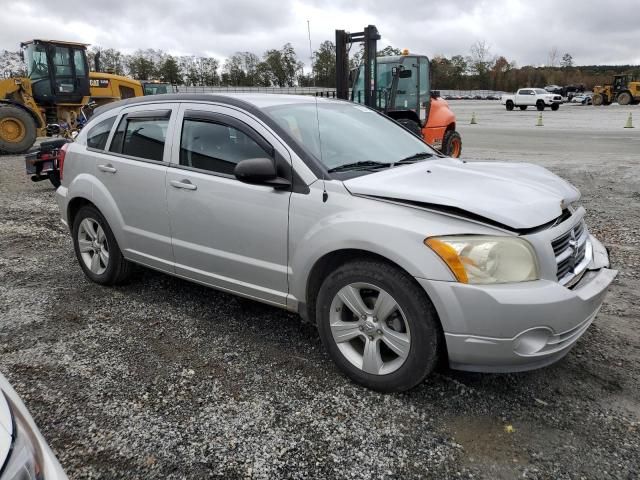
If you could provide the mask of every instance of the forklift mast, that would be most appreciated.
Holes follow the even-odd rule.
[[[337,97],[346,100],[350,99],[349,93],[350,83],[349,75],[350,71],[349,66],[349,58],[348,54],[350,47],[353,43],[363,43],[364,45],[364,104],[370,107],[375,107],[377,103],[377,42],[381,37],[376,27],[372,25],[365,27],[363,32],[349,33],[343,30],[336,30],[336,83]]]

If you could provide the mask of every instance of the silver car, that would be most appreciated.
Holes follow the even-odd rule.
[[[454,369],[490,372],[521,371],[545,366],[563,357],[591,324],[616,273],[610,269],[606,249],[588,232],[577,189],[543,168],[529,164],[468,162],[444,157],[386,116],[351,102],[286,95],[191,95],[183,94],[130,99],[101,108],[66,151],[57,197],[63,222],[70,227],[78,263],[92,281],[109,286],[126,280],[134,263],[292,311],[316,324],[324,345],[339,368],[358,383],[380,391],[401,391],[419,384],[443,356]]]
[[[50,448],[36,426],[33,419],[24,405],[5,377],[0,374],[0,480],[67,480],[67,477]]]

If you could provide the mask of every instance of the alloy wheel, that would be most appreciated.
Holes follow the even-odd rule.
[[[352,283],[340,289],[332,301],[330,315],[330,327],[333,338],[342,355],[354,366],[369,374],[384,375],[394,372],[403,365],[409,354],[411,347],[411,335],[408,322],[396,300],[386,291],[374,285],[366,283]]]
[[[109,248],[107,239],[104,231],[97,221],[91,218],[86,218],[79,224],[78,235],[78,245],[81,257],[86,267],[93,273],[97,275],[102,275],[107,269],[109,262]]]

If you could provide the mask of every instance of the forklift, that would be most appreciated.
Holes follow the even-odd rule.
[[[343,30],[336,30],[336,77],[337,97],[359,103],[382,112],[422,139],[428,144],[446,155],[456,158],[460,156],[462,147],[461,135],[456,131],[456,118],[445,100],[439,97],[439,92],[431,90],[431,72],[429,58],[423,55],[409,54],[408,50],[404,50],[400,56],[377,57],[377,42],[381,37],[376,27],[370,24],[362,32],[350,33]],[[364,43],[364,52],[362,64],[354,71],[350,71],[348,53],[353,43]]]

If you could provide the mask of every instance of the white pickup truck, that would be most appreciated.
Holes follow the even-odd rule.
[[[535,106],[539,111],[543,111],[548,105],[553,111],[558,110],[560,105],[562,102],[562,97],[556,94],[552,94],[541,88],[521,88],[513,95],[508,94],[501,97],[501,103],[506,106],[506,110],[510,111],[517,107],[525,111],[529,106]]]

